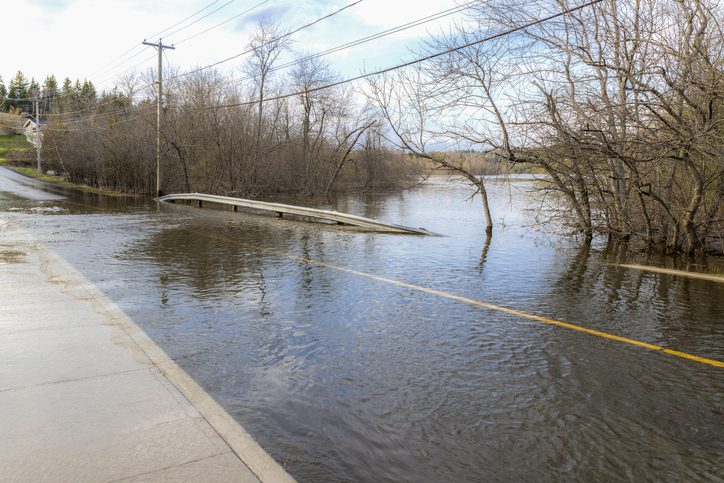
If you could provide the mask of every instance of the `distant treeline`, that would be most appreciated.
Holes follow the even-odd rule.
[[[339,78],[327,63],[306,53],[296,53],[297,64],[284,75],[274,73],[274,63],[279,53],[288,48],[274,25],[262,22],[249,44],[253,53],[244,66],[246,78],[239,82],[213,70],[205,70],[182,76],[172,69],[165,73],[163,108],[161,187],[164,192],[202,192],[238,196],[263,197],[280,193],[304,196],[325,195],[336,189],[373,190],[395,188],[407,184],[413,174],[399,149],[393,149],[383,141],[381,122],[369,107],[355,99],[355,93],[345,86],[315,91],[317,87]],[[97,94],[93,84],[66,81],[60,90],[55,87],[54,77],[50,76],[42,88],[18,74],[11,84],[12,98],[31,97],[38,91],[44,100],[41,111],[46,166],[64,174],[69,181],[122,192],[151,194],[156,190],[156,102],[155,71],[128,74],[120,79],[114,90]],[[7,101],[6,106],[17,111],[32,112],[31,102]],[[290,97],[268,100],[290,90],[299,94]]]
[[[0,79],[0,112],[5,112],[13,114],[20,114],[25,113],[34,114],[34,99],[40,99],[40,111],[44,113],[69,111],[93,105],[97,99],[96,89],[92,82],[88,80],[81,82],[77,78],[75,82],[66,77],[60,87],[54,74],[47,76],[41,85],[33,78],[29,79],[19,70],[6,86],[1,75]]]

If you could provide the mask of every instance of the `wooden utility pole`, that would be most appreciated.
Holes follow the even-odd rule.
[[[40,120],[39,109],[40,99],[36,97],[35,102],[35,111],[36,133],[36,140],[35,144],[36,148],[36,153],[37,169],[38,173],[42,173],[41,162],[41,133]]]
[[[162,105],[163,87],[162,66],[163,50],[168,49],[175,50],[175,46],[163,45],[162,40],[160,37],[158,43],[151,43],[144,40],[141,44],[156,47],[158,51],[158,76],[157,83],[158,87],[157,110],[157,155],[156,178],[156,195],[159,197],[163,195],[160,182],[161,176],[160,172],[161,160],[161,139],[162,117]]]

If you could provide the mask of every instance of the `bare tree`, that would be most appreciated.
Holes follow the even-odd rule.
[[[426,79],[423,71],[418,68],[411,71],[401,71],[391,74],[384,74],[369,81],[369,97],[379,110],[382,117],[388,124],[392,134],[388,139],[398,147],[407,151],[413,155],[430,161],[440,168],[463,177],[473,185],[481,196],[486,225],[485,231],[487,236],[492,235],[493,225],[484,178],[475,175],[461,162],[455,160],[453,153],[440,150],[439,146],[453,138],[447,133],[443,132],[442,123],[433,124],[431,120],[439,102],[430,92],[435,90],[434,83]],[[438,146],[437,154],[427,149],[430,144]]]
[[[249,43],[252,54],[246,65],[247,72],[252,78],[256,88],[256,98],[258,102],[257,122],[255,136],[254,163],[249,174],[252,184],[256,183],[256,166],[261,160],[262,127],[263,121],[264,98],[273,69],[273,65],[277,59],[289,46],[289,38],[283,35],[280,28],[272,20],[265,18],[260,21]]]

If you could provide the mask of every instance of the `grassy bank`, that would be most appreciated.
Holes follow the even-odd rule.
[[[35,179],[67,189],[109,196],[133,196],[124,193],[101,189],[96,188],[86,185],[71,183],[67,181],[61,176],[39,173],[35,167],[31,166],[27,166],[29,154],[33,152],[33,162],[35,148],[21,135],[0,135],[0,165],[27,177]]]
[[[0,165],[6,166],[12,156],[12,153],[25,153],[34,149],[32,145],[28,143],[25,137],[20,135],[0,135]]]

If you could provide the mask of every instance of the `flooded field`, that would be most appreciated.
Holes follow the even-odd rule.
[[[335,202],[338,210],[444,234],[438,237],[369,233],[337,227],[203,208],[158,206],[152,201],[42,192],[4,172],[0,172],[0,218],[19,224],[78,268],[133,319],[300,481],[524,481],[717,480],[724,462],[724,368],[499,310],[504,308],[717,361],[724,361],[724,283],[620,266],[630,264],[683,267],[668,259],[625,254],[597,245],[587,247],[536,227],[530,191],[535,181],[494,182],[490,188],[496,226],[492,240],[486,244],[480,202],[465,185],[439,178],[407,192],[385,195],[345,195]],[[1,247],[0,256],[16,257],[11,247]],[[714,260],[709,271],[721,271]]]

